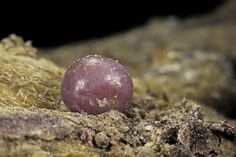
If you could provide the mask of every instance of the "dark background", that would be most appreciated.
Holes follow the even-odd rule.
[[[101,37],[129,29],[143,24],[153,17],[175,16],[179,18],[186,18],[190,16],[200,15],[212,11],[224,3],[224,0],[191,0],[184,2],[171,0],[150,2],[148,1],[137,1],[134,3],[130,3],[119,1],[111,1],[104,3],[86,0],[75,3],[68,1],[58,2],[46,1],[26,1],[22,0],[17,2],[9,2],[1,3],[0,8],[0,38],[5,37],[12,33],[22,36],[26,40],[32,40],[35,47],[49,47],[61,45],[69,42]]]

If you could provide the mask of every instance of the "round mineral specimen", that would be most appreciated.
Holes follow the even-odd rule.
[[[64,102],[71,111],[80,113],[84,112],[90,114],[98,114],[106,112],[110,110],[117,110],[122,112],[128,108],[130,104],[132,99],[133,89],[133,85],[132,80],[128,72],[123,66],[113,59],[98,55],[88,55],[74,62],[67,70],[64,76],[61,86],[61,92],[62,98]]]

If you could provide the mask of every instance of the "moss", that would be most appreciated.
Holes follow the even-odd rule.
[[[9,38],[3,39],[0,45],[0,89],[1,87],[0,96],[0,106],[21,106],[27,108],[33,106],[44,108],[54,109],[65,110],[65,108],[60,102],[60,81],[64,71],[64,69],[58,67],[50,61],[37,56],[37,50],[31,46],[30,42],[24,43],[22,39],[12,34]]]

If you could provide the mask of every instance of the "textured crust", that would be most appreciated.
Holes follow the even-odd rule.
[[[22,39],[14,35],[2,40],[0,46],[0,156],[28,156],[41,157],[58,156],[62,157],[67,156],[236,156],[236,125],[235,120],[227,121],[208,121],[212,118],[209,112],[204,112],[201,106],[191,100],[181,98],[185,96],[199,102],[206,102],[214,97],[222,110],[228,107],[220,103],[225,101],[221,98],[223,91],[234,92],[232,88],[234,84],[233,72],[230,68],[231,64],[225,55],[212,52],[201,49],[202,52],[190,54],[182,50],[191,50],[190,46],[181,50],[173,50],[166,49],[162,52],[153,54],[149,52],[156,52],[157,48],[154,44],[156,40],[155,36],[147,36],[147,33],[156,35],[152,31],[155,27],[162,28],[160,21],[151,23],[149,27],[141,28],[132,32],[134,38],[129,34],[109,40],[115,45],[108,50],[104,41],[99,41],[95,44],[93,43],[85,44],[84,49],[89,52],[87,48],[98,44],[104,54],[118,59],[127,65],[136,77],[133,77],[134,85],[134,96],[131,108],[124,113],[110,111],[96,116],[69,112],[60,99],[60,82],[65,69],[61,68],[49,61],[38,56],[35,48],[28,42],[24,43]],[[170,23],[163,21],[164,29],[176,27]],[[212,42],[211,51],[221,48],[225,49],[224,45],[216,46]],[[190,28],[195,21],[189,21],[185,26]],[[219,11],[216,15],[219,18],[226,15]],[[135,41],[131,47],[130,43],[133,38]],[[117,50],[115,55],[110,52]],[[138,57],[133,57],[135,51]],[[132,53],[118,53],[124,51]],[[187,69],[189,73],[182,73]],[[178,41],[177,47],[181,45]]]
[[[202,111],[200,106],[183,99],[181,102],[169,107],[162,111],[159,120],[149,119],[138,119],[136,117],[129,117],[117,111],[111,111],[97,116],[87,115],[82,115],[78,113],[64,112],[33,107],[27,109],[20,107],[0,107],[0,119],[1,123],[0,128],[0,141],[1,151],[13,156],[13,154],[30,152],[31,154],[38,153],[42,153],[54,155],[61,151],[63,154],[67,154],[71,151],[78,155],[81,153],[98,155],[119,156],[125,152],[127,154],[131,156],[148,155],[154,156],[158,154],[161,155],[174,156],[178,154],[182,156],[200,155],[205,156],[209,155],[230,156],[235,155],[236,145],[236,124],[226,122],[204,122],[202,118]],[[65,147],[70,147],[67,149],[61,149]],[[11,149],[8,152],[9,145]]]

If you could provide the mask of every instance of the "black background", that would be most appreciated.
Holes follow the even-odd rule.
[[[73,41],[85,40],[87,39],[100,37],[123,31],[136,26],[143,24],[152,17],[156,17],[175,16],[179,18],[185,18],[191,16],[203,14],[212,11],[224,3],[224,0],[191,0],[184,2],[171,0],[150,2],[148,1],[137,1],[134,3],[124,1],[108,1],[110,2],[93,1],[89,0],[79,1],[73,3],[69,1],[42,1],[28,1],[21,0],[21,1],[0,3],[0,38],[5,37],[12,33],[22,36],[27,40],[32,40],[35,47],[49,47],[67,43]]]

